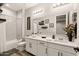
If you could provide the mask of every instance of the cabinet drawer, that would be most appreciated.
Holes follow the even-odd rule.
[[[47,46],[47,42],[42,41],[38,41],[38,44],[45,46]]]
[[[74,48],[66,46],[56,44],[52,43],[48,43],[48,47],[51,47],[57,49],[64,51],[66,51],[72,53],[76,53],[74,49]]]

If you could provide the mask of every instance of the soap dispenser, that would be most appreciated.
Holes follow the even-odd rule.
[[[55,39],[55,35],[52,35],[52,39]]]

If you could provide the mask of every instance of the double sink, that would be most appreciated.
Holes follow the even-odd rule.
[[[76,41],[72,42],[69,42],[67,38],[68,37],[55,37],[55,39],[53,39],[50,37],[43,36],[35,35],[33,36],[29,36],[25,38],[28,38],[38,40],[44,41],[48,42],[53,43],[64,45],[73,47],[77,47],[78,43]]]
[[[64,42],[62,43],[67,42],[68,42],[67,38],[66,40],[62,38],[58,38],[54,39],[47,37],[40,37],[43,39],[50,42],[53,41],[60,42]]]

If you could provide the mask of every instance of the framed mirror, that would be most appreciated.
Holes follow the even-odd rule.
[[[77,12],[74,12],[72,15],[72,17],[73,23],[77,21]]]
[[[72,20],[75,27],[74,32],[75,30],[75,38],[77,38],[77,12],[74,12],[72,15]]]
[[[31,28],[31,22],[30,17],[27,17],[27,30],[30,30]]]
[[[59,35],[65,35],[64,27],[66,26],[66,14],[62,15],[56,16],[56,34]]]

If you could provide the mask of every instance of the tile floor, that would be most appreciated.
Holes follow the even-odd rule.
[[[25,51],[26,50],[20,51],[16,49],[11,49],[13,50],[10,50],[6,52],[1,53],[0,56],[35,56],[31,54]]]

